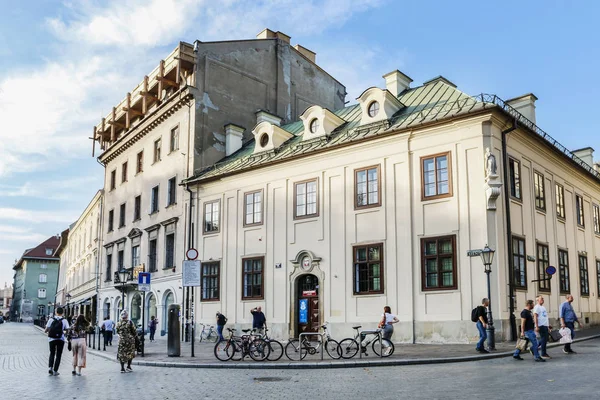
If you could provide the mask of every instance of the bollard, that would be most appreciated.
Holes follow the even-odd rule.
[[[180,341],[181,343],[180,328],[180,320],[179,316],[180,312],[180,306],[177,304],[171,304],[168,308],[168,336],[167,340],[168,350],[168,357],[179,357],[181,354]]]

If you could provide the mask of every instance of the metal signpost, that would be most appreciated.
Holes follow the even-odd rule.
[[[186,258],[188,259],[183,261],[182,276],[182,286],[186,288],[187,293],[187,297],[189,300],[189,287],[197,287],[201,286],[201,262],[197,258],[199,254],[197,250],[193,248],[189,248],[186,252]],[[191,295],[191,350],[191,357],[195,357],[194,346],[195,338],[194,313],[195,309],[194,304],[194,291],[192,288]],[[188,307],[186,307],[186,318],[188,314]]]
[[[142,327],[141,350],[142,348],[141,354],[144,358],[145,344],[145,309],[146,305],[145,298],[146,292],[149,292],[151,289],[151,274],[148,272],[138,272],[138,290],[142,292]]]

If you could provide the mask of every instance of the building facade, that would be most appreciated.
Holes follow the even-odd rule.
[[[251,309],[261,305],[274,336],[286,338],[317,329],[327,321],[335,338],[351,336],[353,325],[375,328],[387,304],[402,322],[395,326],[395,342],[470,342],[478,335],[469,315],[487,294],[485,270],[480,257],[469,257],[470,252],[488,245],[495,250],[491,276],[491,305],[499,338],[511,337],[511,314],[518,316],[526,300],[544,293],[553,325],[564,293],[575,295],[574,308],[584,323],[599,324],[600,252],[600,176],[589,149],[570,153],[535,125],[535,96],[527,95],[505,102],[492,95],[467,96],[442,76],[411,89],[411,79],[397,70],[384,76],[387,89],[369,88],[358,99],[358,104],[332,112],[316,105],[307,109],[296,122],[280,125],[269,120],[253,128],[254,139],[234,154],[184,181],[195,197],[194,240],[200,254],[202,287],[196,291],[196,308],[200,321],[212,322],[217,309],[227,315],[230,325],[251,326]],[[548,266],[556,266],[557,274],[551,279],[546,272]],[[507,188],[509,199],[501,192]]]
[[[300,46],[291,46],[289,37],[281,33],[265,30],[254,40],[182,43],[123,100],[93,131],[102,152],[98,159],[105,165],[104,210],[101,229],[102,243],[100,265],[101,286],[98,307],[102,315],[116,318],[121,308],[128,308],[134,323],[141,323],[143,307],[147,318],[154,314],[159,320],[161,333],[166,333],[166,311],[169,304],[183,304],[181,284],[181,267],[185,252],[190,244],[190,194],[179,183],[186,177],[226,156],[227,143],[236,143],[237,148],[252,136],[248,129],[256,124],[257,119],[294,121],[310,103],[334,109],[344,105],[345,88],[315,64],[315,54]],[[143,270],[152,274],[152,288],[143,305],[141,293],[137,291],[137,274]],[[120,282],[117,272],[123,269],[129,271],[128,279]]]
[[[8,319],[10,316],[10,309],[12,304],[13,294],[13,286],[8,287],[6,282],[4,288],[0,289],[0,315]]]
[[[13,268],[15,272],[13,287],[14,288],[11,320],[30,322],[48,314],[48,309],[52,307],[57,288],[59,268],[59,258],[54,254],[60,243],[60,236],[53,236],[34,248],[26,250]]]

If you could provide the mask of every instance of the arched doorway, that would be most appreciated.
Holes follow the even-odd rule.
[[[117,297],[114,304],[114,316],[113,320],[115,323],[116,324],[120,319],[120,314],[122,306],[122,301],[121,297]]]
[[[152,316],[158,317],[157,313],[156,298],[154,294],[152,293],[148,293],[146,300],[146,307],[145,316],[146,320],[144,322],[145,326],[147,327],[151,317]]]
[[[174,304],[174,296],[173,292],[169,291],[165,294],[164,300],[163,315],[162,322],[163,330],[166,334],[168,331],[168,309],[171,304]]]
[[[319,281],[318,277],[312,274],[305,274],[298,277],[296,283],[296,291],[297,295],[296,304],[296,313],[297,317],[296,322],[296,333],[320,332],[321,318],[319,304]]]
[[[135,325],[136,326],[141,323],[142,313],[141,314],[142,308],[141,294],[137,293],[132,297],[131,307],[130,318]]]

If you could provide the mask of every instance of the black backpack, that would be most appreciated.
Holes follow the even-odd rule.
[[[219,314],[217,322],[218,325],[225,325],[227,321],[227,319],[223,314]]]
[[[63,318],[56,319],[56,317],[52,322],[48,332],[48,337],[52,339],[61,339],[63,335]]]
[[[477,322],[479,319],[477,309],[478,311],[478,307],[476,307],[472,310],[471,314],[471,318],[472,322]]]

